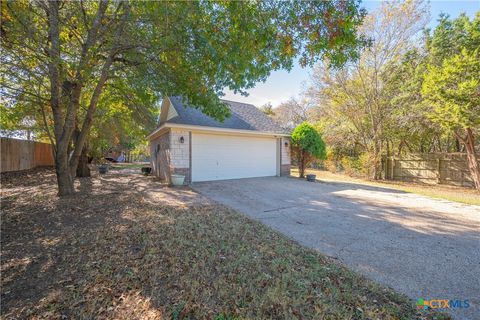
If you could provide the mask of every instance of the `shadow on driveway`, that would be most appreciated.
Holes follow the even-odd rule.
[[[392,189],[343,182],[311,183],[295,178],[268,177],[199,183],[193,184],[193,188],[207,197],[238,210],[248,216],[262,222],[304,245],[340,260],[348,266],[385,285],[392,287],[414,299],[457,299],[470,301],[470,308],[452,310],[452,315],[459,319],[480,319],[480,234],[480,207],[435,199]]]

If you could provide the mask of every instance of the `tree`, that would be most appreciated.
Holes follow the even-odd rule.
[[[123,146],[127,149],[130,149],[145,142],[145,137],[156,128],[159,111],[156,105],[154,96],[151,96],[152,101],[146,104],[150,107],[148,109],[144,104],[145,97],[139,98],[137,94],[131,92],[131,88],[121,86],[117,83],[117,88],[113,88],[109,86],[105,88],[105,93],[102,97],[97,110],[97,117],[89,135],[89,153],[93,156],[100,157],[104,156],[104,151],[112,147]]]
[[[471,21],[464,13],[452,21],[447,15],[441,15],[438,26],[431,32],[427,30],[425,47],[428,54],[426,66],[427,70],[422,86],[422,94],[425,100],[424,104],[428,118],[442,128],[446,133],[453,134],[464,147],[467,154],[468,165],[475,187],[479,190],[480,182],[479,170],[475,152],[475,137],[479,132],[480,125],[479,118],[479,90],[480,86],[478,80],[480,72],[478,68],[480,41],[480,10]]]
[[[429,66],[441,67],[444,60],[460,53],[463,47],[473,51],[480,46],[480,24],[479,13],[472,21],[464,14],[453,20],[449,19],[448,15],[441,15],[437,27],[432,31],[424,29],[423,45],[419,47],[414,47],[405,53],[402,59],[389,64],[382,76],[386,80],[385,89],[390,98],[391,111],[386,126],[385,137],[390,145],[397,145],[399,154],[406,149],[410,152],[450,152],[455,151],[459,152],[463,150],[460,140],[454,135],[452,130],[440,126],[431,119],[432,107],[422,95],[422,88]]]
[[[304,122],[295,128],[292,133],[291,138],[292,150],[299,166],[300,179],[304,177],[305,169],[312,160],[317,159],[325,159],[326,155],[326,149],[325,144],[320,135],[314,127],[308,123]]]
[[[422,88],[422,94],[432,109],[429,115],[432,120],[446,130],[454,132],[457,138],[464,144],[466,149],[469,169],[476,188],[480,190],[480,168],[475,151],[475,146],[474,131],[480,129],[480,53],[478,48],[474,51],[470,51],[463,49],[460,54],[444,59],[441,66],[429,65]]]
[[[274,116],[275,114],[275,112],[271,103],[272,102],[268,102],[260,107],[261,111],[267,115],[270,116]]]
[[[401,60],[405,53],[411,49],[417,34],[423,29],[427,22],[426,5],[421,1],[409,1],[405,2],[384,2],[379,9],[366,17],[360,29],[360,33],[371,40],[371,45],[361,51],[359,59],[347,64],[342,68],[336,68],[331,65],[328,60],[316,66],[312,78],[312,87],[308,90],[308,94],[317,105],[317,118],[330,118],[329,124],[337,126],[335,130],[326,130],[325,137],[327,141],[337,140],[340,145],[354,144],[361,147],[362,151],[368,154],[370,178],[377,179],[381,178],[381,158],[384,153],[387,137],[387,125],[391,123],[390,119],[392,108],[391,100],[392,96],[386,85],[391,75],[391,66]],[[338,137],[330,137],[334,132],[344,137],[343,141],[338,141]]]
[[[391,97],[390,101],[390,114],[386,121],[384,132],[387,145],[387,156],[394,154],[400,155],[406,152],[431,152],[447,150],[449,147],[449,143],[448,139],[442,139],[443,135],[443,131],[426,116],[426,112],[421,91],[423,81],[426,71],[426,63],[428,56],[422,48],[413,48],[407,51],[401,60],[393,62],[387,66],[383,76],[385,80],[385,88],[386,96]]]
[[[464,48],[473,51],[480,45],[480,10],[472,20],[464,13],[455,19],[452,20],[447,14],[441,14],[438,20],[438,24],[433,31],[429,30],[425,30],[425,48],[428,53],[429,64],[441,65],[444,59],[452,57],[452,56],[460,53]]]
[[[272,70],[292,67],[294,58],[299,57],[301,65],[310,65],[323,58],[327,58],[338,66],[356,56],[357,49],[363,42],[356,32],[364,14],[355,0],[306,2],[300,1],[279,2],[275,1],[246,2],[230,1],[216,2],[212,1],[190,2],[172,1],[154,2],[106,1],[19,1],[2,1],[2,25],[1,29],[3,50],[1,59],[2,91],[14,104],[27,100],[43,122],[46,134],[54,146],[55,166],[60,197],[73,194],[75,173],[106,88],[110,87],[119,97],[123,94],[115,88],[128,88],[128,92],[138,97],[145,106],[152,106],[152,101],[164,95],[180,95],[185,97],[189,104],[220,120],[229,116],[229,109],[218,98],[225,88],[238,92],[253,87],[256,82],[265,80]]]
[[[292,130],[297,126],[302,123],[308,120],[309,116],[309,111],[311,106],[305,98],[300,101],[292,96],[290,99],[286,101],[281,103],[275,110],[275,114],[273,117],[281,126],[287,129]]]

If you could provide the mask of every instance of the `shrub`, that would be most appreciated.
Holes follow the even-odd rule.
[[[370,177],[374,169],[375,164],[375,160],[370,153],[364,153],[357,157],[347,156],[343,156],[340,161],[341,166],[344,173],[350,176],[365,177]]]
[[[363,176],[367,178],[374,178],[375,167],[377,164],[377,162],[374,155],[370,153],[364,153],[360,155],[359,159],[361,164]]]
[[[303,178],[305,169],[312,160],[317,159],[325,159],[326,154],[325,143],[318,132],[313,126],[306,122],[304,122],[295,128],[293,132],[291,137],[292,141],[292,151],[296,159],[299,166],[300,177]]]
[[[324,164],[325,169],[329,171],[329,172],[336,173],[337,171],[337,162],[335,153],[333,149],[331,148],[327,148],[326,157]]]
[[[362,169],[360,160],[358,159],[359,158],[346,156],[341,159],[341,164],[343,168],[345,174],[349,175],[350,176],[357,176],[361,175],[361,173]]]

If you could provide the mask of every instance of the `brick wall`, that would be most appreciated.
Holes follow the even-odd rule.
[[[185,183],[187,184],[191,182],[190,171],[190,132],[183,130],[176,130],[172,129],[170,135],[170,174],[180,174],[185,175]],[[183,136],[183,143],[180,141]]]
[[[281,156],[281,160],[280,175],[283,176],[289,176],[290,174],[291,162],[290,138],[286,137],[282,137],[281,140],[281,150],[280,154]],[[287,146],[284,144],[287,143]]]
[[[184,130],[172,129],[171,131],[151,141],[152,167],[156,175],[166,182],[170,183],[171,174],[178,174],[185,175],[185,184],[189,184],[191,180],[191,132]],[[281,159],[280,176],[286,176],[290,175],[291,160],[290,143],[290,138],[283,137],[280,141],[281,147],[280,153]],[[183,143],[180,141],[183,136]],[[157,146],[159,146],[159,150],[157,152]]]

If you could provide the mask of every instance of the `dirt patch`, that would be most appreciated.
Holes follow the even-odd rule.
[[[366,318],[395,319],[423,318],[408,299],[386,288],[380,287],[311,250],[302,247],[258,223],[251,221],[227,208],[211,202],[188,188],[170,188],[139,174],[116,172],[77,181],[77,195],[63,199],[57,199],[54,173],[50,170],[36,170],[17,174],[2,175],[2,199],[1,244],[2,318],[66,319],[75,318],[122,319],[172,319],[297,318],[359,319]]]

